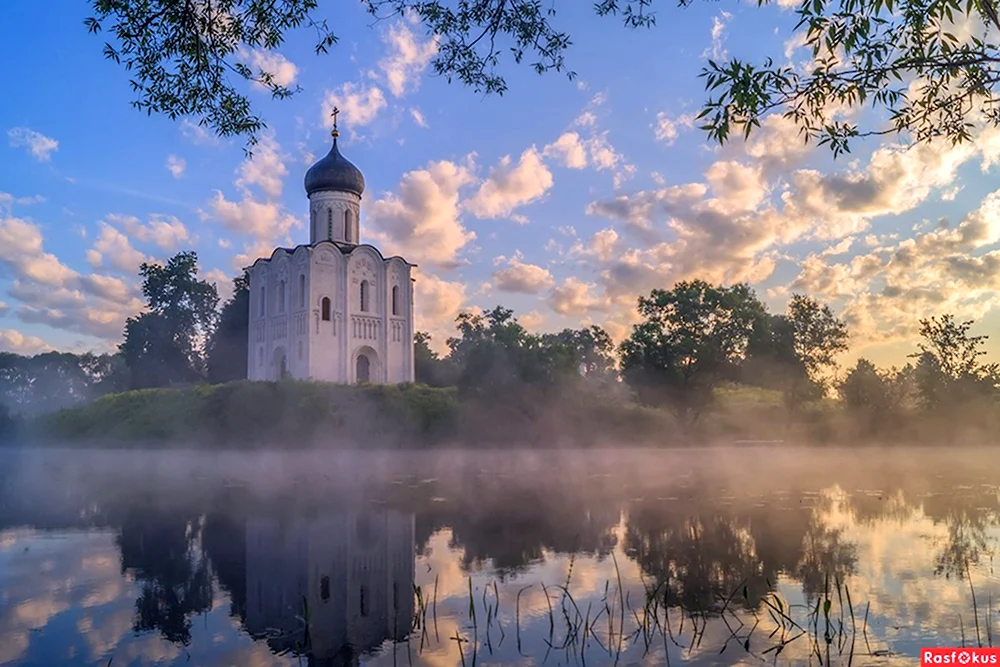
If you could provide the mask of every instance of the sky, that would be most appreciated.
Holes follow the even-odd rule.
[[[403,17],[375,22],[358,3],[320,3],[339,41],[325,56],[314,54],[315,32],[294,30],[278,51],[246,51],[240,58],[300,91],[287,100],[272,100],[265,90],[248,85],[246,90],[268,127],[248,161],[242,139],[220,140],[189,119],[172,120],[135,111],[127,71],[102,57],[103,39],[86,32],[87,1],[68,0],[54,13],[43,3],[14,0],[0,25],[0,57],[28,65],[9,69],[0,113],[0,349],[29,354],[49,349],[109,352],[120,342],[125,319],[143,308],[137,267],[144,261],[164,261],[180,250],[196,250],[201,271],[227,297],[240,270],[276,247],[308,242],[303,175],[310,164],[329,150],[330,109],[340,107],[341,149],[365,174],[361,239],[415,263],[417,324],[441,349],[461,311],[507,305],[531,329],[543,332],[598,323],[620,341],[636,321],[637,296],[693,278],[728,284],[747,280],[774,312],[782,312],[792,293],[805,293],[829,305],[851,325],[851,350],[844,363],[863,355],[882,365],[902,365],[916,348],[920,318],[947,312],[979,322],[973,332],[988,334],[1000,323],[1000,190],[996,189],[1000,131],[988,128],[969,143],[908,146],[893,137],[862,143],[835,160],[827,148],[805,145],[791,122],[775,114],[748,140],[713,145],[693,121],[706,96],[699,73],[709,58],[808,63],[788,0],[763,8],[729,2],[698,3],[686,9],[660,2],[655,28],[627,29],[619,19],[596,17],[591,3],[557,2],[556,24],[574,40],[566,59],[575,79],[501,60],[509,91],[487,96],[433,74],[430,63],[438,47],[421,26]]]

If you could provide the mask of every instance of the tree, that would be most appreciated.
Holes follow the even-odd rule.
[[[243,273],[233,280],[233,293],[220,312],[218,324],[209,341],[207,349],[207,368],[209,381],[215,383],[246,379],[248,371],[249,301],[249,273],[245,268]]]
[[[631,335],[620,347],[622,373],[625,380],[643,402],[655,405],[665,404],[674,410],[684,427],[691,427],[714,399],[714,390],[721,381],[734,376],[737,363],[746,355],[753,323],[764,315],[765,309],[750,286],[740,284],[730,287],[714,286],[703,281],[679,282],[671,291],[653,290],[648,297],[640,297],[637,308],[644,321],[634,327]]]
[[[454,382],[455,370],[449,359],[443,359],[430,347],[431,335],[425,332],[416,332],[414,339],[414,366],[415,382],[434,387],[442,387],[451,386]]]
[[[130,374],[130,384],[132,388],[154,387],[194,381],[204,376],[204,347],[213,330],[217,315],[218,294],[214,284],[198,279],[197,254],[189,251],[178,253],[165,264],[143,263],[140,268],[140,275],[143,279],[142,291],[146,298],[148,311],[127,320],[123,343],[119,346]]]
[[[988,336],[969,336],[974,321],[957,322],[952,314],[946,314],[939,318],[933,317],[921,320],[920,334],[924,341],[919,344],[920,352],[910,356],[918,359],[916,372],[919,391],[925,407],[939,407],[994,392],[1000,376],[1000,368],[996,363],[984,364],[978,360],[987,353],[981,348]]]
[[[848,332],[846,323],[835,316],[827,305],[822,305],[812,298],[796,294],[790,300],[786,317],[791,326],[795,353],[814,381],[819,380],[818,376],[823,370],[836,365],[836,355],[847,350]]]
[[[735,59],[709,63],[702,71],[708,97],[699,116],[709,137],[722,143],[738,132],[748,137],[772,111],[792,119],[806,140],[829,146],[835,154],[850,150],[852,140],[871,135],[906,133],[921,142],[941,136],[953,141],[967,140],[979,124],[1000,124],[1000,111],[995,94],[1000,43],[988,33],[1000,28],[995,0],[900,3],[895,0],[805,0],[799,4],[797,30],[802,30],[813,61],[803,69],[782,64],[786,58],[765,58],[761,66]],[[252,146],[265,124],[237,85],[253,81],[265,87],[274,98],[284,99],[298,91],[279,84],[271,72],[249,66],[241,55],[254,48],[273,49],[281,46],[291,32],[303,27],[313,28],[316,54],[324,53],[339,40],[325,21],[316,17],[319,0],[217,0],[213,2],[177,2],[173,0],[92,0],[93,15],[84,21],[90,33],[111,32],[103,54],[128,70],[136,109],[177,118],[192,116],[220,136],[245,136]],[[415,16],[440,42],[431,68],[449,81],[457,79],[477,92],[502,94],[508,88],[501,71],[501,55],[505,50],[516,64],[527,61],[537,73],[562,72],[572,79],[576,73],[567,68],[566,54],[573,42],[556,24],[556,3],[534,0],[363,0],[363,4],[377,20],[404,14]],[[628,28],[655,26],[654,0],[597,0],[594,6],[597,16],[618,16]],[[888,117],[888,125],[863,128],[837,117],[838,107],[871,107],[874,118]],[[679,0],[683,7],[694,0]]]
[[[850,150],[851,141],[864,136],[903,133],[920,142],[942,137],[955,143],[969,139],[978,125],[1000,125],[1000,109],[994,88],[1000,80],[996,67],[1000,60],[1000,45],[994,33],[1000,27],[995,0],[920,2],[898,2],[894,0],[803,0],[799,5],[797,30],[804,30],[804,45],[811,50],[812,62],[802,69],[767,58],[761,67],[734,59],[722,64],[711,61],[702,72],[710,96],[699,117],[705,119],[703,129],[721,144],[736,130],[748,136],[770,112],[778,111],[794,122],[804,137],[830,147],[835,155]],[[889,123],[861,129],[856,123],[838,119],[838,107],[867,107],[874,111],[872,118],[887,118]]]
[[[875,431],[898,406],[895,404],[891,376],[878,370],[869,360],[861,358],[838,386],[838,391],[848,411],[858,418],[864,421],[866,430]]]

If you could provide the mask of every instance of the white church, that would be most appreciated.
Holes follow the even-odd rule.
[[[414,381],[413,265],[399,257],[385,258],[375,246],[360,242],[361,202],[365,186],[364,174],[338,151],[336,115],[339,111],[334,109],[333,143],[329,152],[306,172],[304,184],[310,204],[310,243],[292,248],[276,248],[269,258],[258,259],[250,269],[250,298],[248,356],[248,376],[250,380],[307,379],[339,383],[398,383]]]

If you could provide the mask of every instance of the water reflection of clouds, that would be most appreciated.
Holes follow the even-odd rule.
[[[850,588],[858,623],[868,603],[871,649],[894,649],[903,655],[877,659],[880,664],[909,663],[922,643],[957,643],[961,613],[966,636],[975,642],[968,582],[957,577],[968,557],[984,623],[983,607],[999,594],[988,557],[998,538],[996,488],[976,484],[983,465],[940,479],[882,485],[879,468],[850,473],[778,462],[771,478],[788,480],[784,488],[770,488],[757,462],[748,461],[744,475],[716,475],[707,461],[688,455],[663,454],[690,463],[691,470],[666,480],[651,470],[593,479],[584,493],[572,482],[584,469],[540,482],[514,474],[446,475],[418,484],[372,485],[369,493],[408,517],[416,514],[416,530],[391,553],[417,551],[412,577],[430,604],[437,579],[437,628],[421,651],[419,635],[397,646],[384,639],[381,654],[362,657],[362,665],[406,664],[455,667],[470,659],[473,647],[482,664],[540,664],[546,652],[552,602],[557,645],[566,633],[559,587],[566,583],[581,613],[602,611],[607,591],[618,624],[617,577],[621,575],[632,610],[642,611],[647,586],[670,584],[672,599],[695,609],[716,603],[749,574],[751,601],[766,593],[765,578],[786,603],[805,604],[805,594],[822,592],[825,572],[838,572]],[[123,493],[121,485],[102,483],[114,496],[90,504],[90,516],[115,530],[56,529],[50,533],[22,530],[0,532],[0,659],[31,665],[141,664],[266,665],[297,664],[296,658],[274,656],[266,643],[247,637],[248,563],[257,562],[246,526],[262,524],[243,499],[219,501],[217,479],[203,473],[201,493],[176,498],[152,481],[144,494]],[[328,521],[340,511],[334,502],[307,504],[303,495],[258,504],[259,511],[290,536],[340,534]],[[708,665],[761,664],[734,642],[720,654],[730,632],[717,620],[710,620],[699,648],[681,649],[668,643],[671,661]],[[268,578],[304,579],[310,595],[319,596],[321,557],[351,540],[311,541],[312,562],[289,560],[280,573],[257,567]],[[658,633],[647,654],[641,637],[622,652],[619,665],[663,664],[663,639]],[[494,605],[494,581],[505,635],[502,645],[495,618],[491,627],[492,656],[486,642],[487,613],[482,596]],[[779,663],[809,662],[810,650],[804,638],[785,647]],[[135,633],[138,600],[148,605],[150,632]],[[761,624],[752,644],[758,653],[774,623],[760,612]],[[586,659],[592,666],[614,662],[593,640]],[[514,624],[519,591],[531,584],[520,596],[520,631],[525,658],[517,649]],[[474,636],[469,616],[469,574],[477,610],[478,636]],[[551,648],[550,664],[577,661]],[[679,633],[681,609],[671,611],[672,632]],[[691,623],[687,617],[681,644],[690,643]],[[750,620],[751,611],[735,604],[737,613]],[[77,510],[67,501],[67,517]]]

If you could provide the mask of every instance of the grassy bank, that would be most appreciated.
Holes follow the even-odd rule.
[[[3,430],[3,441],[29,444],[283,448],[315,446],[415,448],[459,446],[548,447],[573,446],[678,446],[696,443],[732,443],[740,441],[784,441],[797,444],[994,443],[1000,430],[1000,412],[991,406],[969,405],[953,419],[880,415],[878,428],[845,411],[839,402],[823,400],[790,411],[778,392],[738,386],[719,388],[714,405],[703,414],[692,437],[684,438],[670,411],[641,407],[613,391],[572,390],[548,391],[530,387],[499,397],[460,397],[455,388],[432,388],[418,384],[349,386],[303,381],[243,382],[172,389],[154,389],[110,394],[88,404],[23,420]]]
[[[22,423],[17,440],[34,443],[49,442],[112,445],[169,445],[262,447],[335,446],[376,446],[407,447],[517,443],[534,445],[566,443],[595,444],[614,436],[637,440],[663,434],[667,421],[664,413],[593,396],[553,397],[527,392],[502,400],[460,400],[454,388],[432,388],[421,385],[349,386],[304,381],[242,382],[174,389],[155,389],[109,394],[89,404],[44,415]]]

